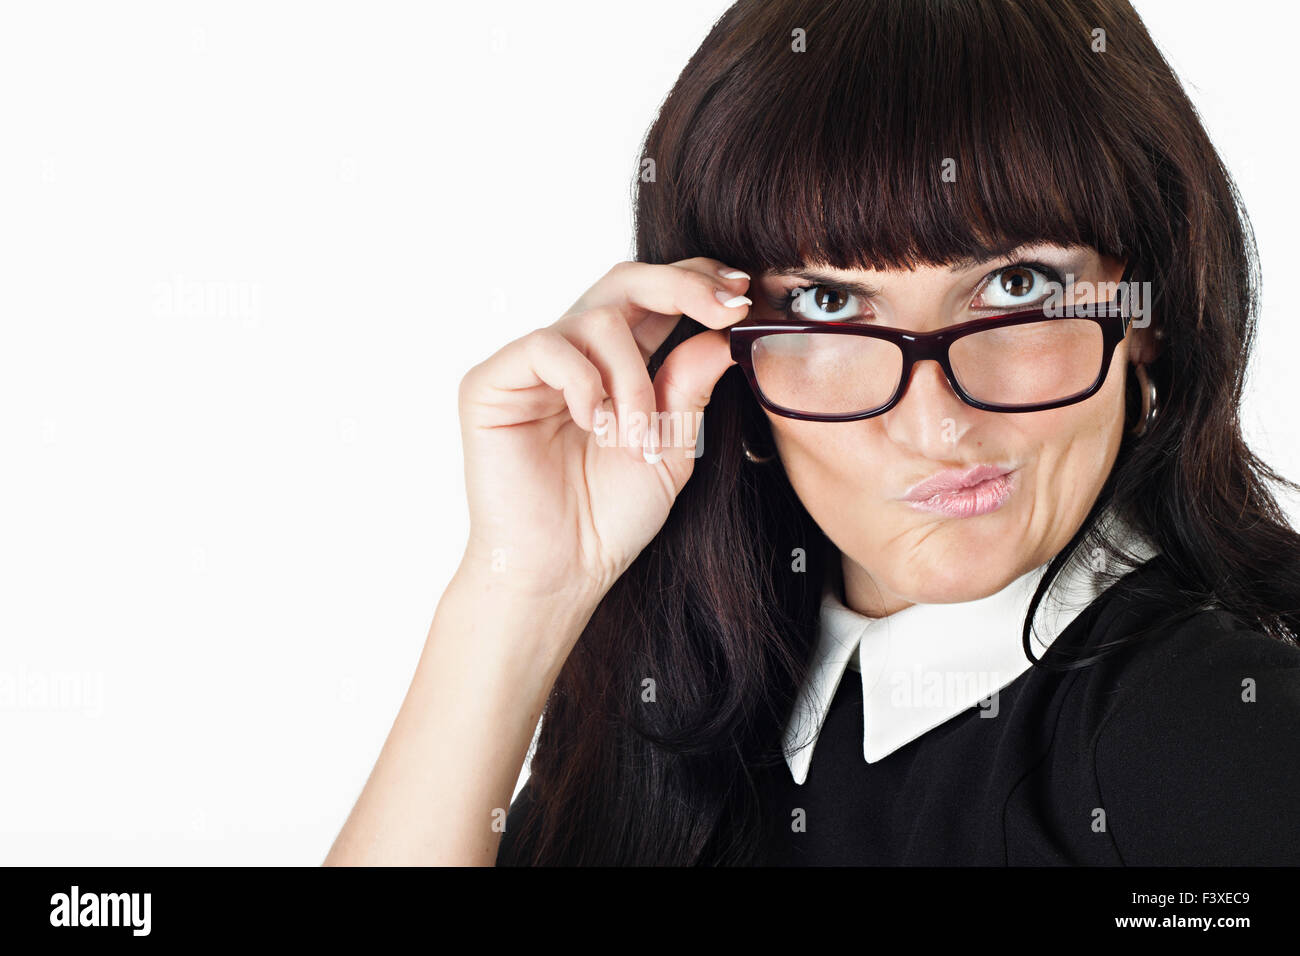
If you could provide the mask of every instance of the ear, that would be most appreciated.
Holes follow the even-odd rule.
[[[1134,364],[1142,363],[1148,365],[1155,361],[1163,351],[1163,340],[1165,335],[1163,327],[1150,312],[1150,303],[1148,295],[1145,300],[1147,310],[1140,327],[1131,327],[1126,337],[1129,361]],[[1101,259],[1107,281],[1118,283],[1122,278],[1127,262],[1104,254]]]
[[[1149,365],[1157,359],[1163,350],[1163,329],[1152,319],[1150,323],[1140,328],[1131,328],[1127,336],[1129,361],[1134,364],[1140,363]]]

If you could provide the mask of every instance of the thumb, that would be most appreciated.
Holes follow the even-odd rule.
[[[703,453],[702,423],[704,410],[719,379],[734,362],[731,355],[729,337],[726,330],[707,330],[688,338],[673,349],[664,360],[653,381],[659,418],[657,451],[673,476],[677,490],[681,489],[692,472],[694,463]]]

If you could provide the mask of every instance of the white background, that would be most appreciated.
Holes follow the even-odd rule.
[[[632,254],[630,187],[641,139],[678,72],[727,3],[707,1],[480,3],[5,3],[0,20],[0,674],[0,864],[311,864],[322,860],[375,760],[411,676],[438,598],[459,557],[466,528],[455,394],[462,373],[511,339],[553,321],[613,263]],[[1300,380],[1286,369],[1300,341],[1289,281],[1296,273],[1295,17],[1288,4],[1149,0],[1137,6],[1183,80],[1243,192],[1261,243],[1266,307],[1244,415],[1252,445],[1289,477],[1300,478]]]

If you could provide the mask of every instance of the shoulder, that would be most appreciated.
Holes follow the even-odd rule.
[[[1140,645],[1107,682],[1110,702],[1093,742],[1094,770],[1109,832],[1124,863],[1131,865],[1248,865],[1300,864],[1300,649],[1243,626],[1224,611],[1201,612],[1169,632]]]

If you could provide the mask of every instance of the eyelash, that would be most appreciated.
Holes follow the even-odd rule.
[[[839,293],[845,296],[852,295],[846,289],[834,283],[817,283],[792,288],[779,296],[767,296],[768,304],[775,311],[786,317],[792,314],[794,301],[800,294],[816,289]],[[1039,272],[1063,288],[1065,284],[1064,279],[1060,272],[1054,267],[1038,261],[1017,261],[1002,266],[986,275],[982,281],[986,282],[994,276],[1002,272],[1017,268],[1026,268]],[[854,321],[860,317],[856,317],[847,321]],[[983,307],[989,309],[1003,307]]]

